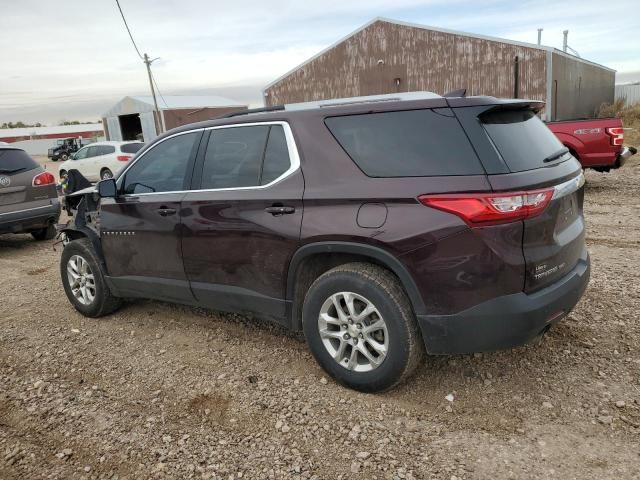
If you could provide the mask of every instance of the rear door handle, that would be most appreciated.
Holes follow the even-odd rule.
[[[279,205],[281,206],[273,206],[265,208],[265,212],[269,213],[275,216],[277,216],[287,214],[293,214],[295,211],[295,207],[289,206],[285,206]]]
[[[177,210],[172,208],[168,208],[162,207],[157,210],[157,211],[160,216],[168,216],[176,214]]]

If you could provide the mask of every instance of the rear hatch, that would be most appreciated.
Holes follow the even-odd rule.
[[[523,192],[528,198],[539,202],[540,209],[522,219],[524,225],[522,245],[525,262],[525,292],[533,292],[551,284],[572,270],[586,254],[585,243],[585,228],[583,215],[584,179],[580,165],[577,161],[538,117],[535,111],[540,105],[528,105],[518,102],[513,105],[502,105],[487,109],[479,114],[480,125],[504,166],[504,171],[500,172],[499,162],[495,162],[490,167],[488,177],[494,191],[507,192]]]
[[[38,186],[34,185],[34,178],[43,172],[43,168],[25,152],[18,149],[6,149],[0,148],[0,213],[7,213],[28,208],[41,204],[44,199],[46,204],[50,203],[48,199],[56,197],[55,185],[48,185]]]

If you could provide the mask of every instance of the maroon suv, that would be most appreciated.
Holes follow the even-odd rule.
[[[115,311],[122,298],[142,297],[245,313],[273,320],[304,333],[315,359],[338,382],[361,391],[378,391],[394,387],[412,372],[424,354],[466,353],[512,347],[541,336],[576,305],[588,283],[589,265],[582,208],[584,179],[580,165],[536,116],[542,102],[485,97],[447,98],[423,92],[396,96],[365,97],[295,105],[245,113],[174,129],[145,147],[119,176],[65,198],[67,208],[75,213],[73,222],[60,229],[66,243],[60,262],[65,292],[77,311],[94,318]]]

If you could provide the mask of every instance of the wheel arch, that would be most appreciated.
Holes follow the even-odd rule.
[[[96,255],[104,266],[106,272],[106,263],[101,244],[101,239],[95,231],[86,226],[68,225],[58,230],[59,234],[65,233],[71,240],[83,238],[87,238],[90,240],[96,254]]]
[[[425,312],[425,306],[418,288],[413,278],[403,263],[387,251],[375,246],[355,242],[333,241],[324,241],[305,245],[299,248],[293,256],[289,265],[286,288],[286,297],[289,309],[288,316],[291,322],[292,329],[297,330],[301,329],[302,323],[301,312],[304,295],[313,281],[321,274],[338,265],[354,261],[367,261],[381,266],[391,271],[400,281],[408,296],[415,314],[421,314]],[[309,260],[321,258],[326,261],[309,264]]]

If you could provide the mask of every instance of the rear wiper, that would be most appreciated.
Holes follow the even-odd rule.
[[[0,173],[7,174],[15,173],[26,170],[26,168],[22,167],[23,168],[11,169],[4,169],[0,168]]]
[[[562,148],[556,152],[546,157],[543,161],[544,163],[548,163],[557,159],[563,156],[570,151],[567,147],[564,147]]]

